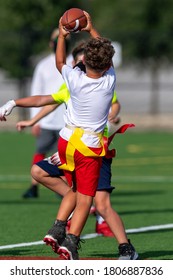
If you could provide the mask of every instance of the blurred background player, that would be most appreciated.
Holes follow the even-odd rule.
[[[62,76],[57,69],[55,63],[55,54],[59,29],[54,29],[50,37],[49,45],[51,52],[48,56],[42,59],[37,65],[34,72],[31,87],[31,96],[38,95],[45,95],[57,91],[61,86],[64,82]],[[36,149],[32,161],[32,165],[41,160],[45,158],[46,154],[49,152],[53,152],[57,150],[57,140],[59,136],[59,132],[64,125],[63,116],[66,108],[63,103],[59,108],[55,110],[50,114],[42,119],[39,123],[32,127],[32,134],[36,139]],[[23,198],[36,198],[39,196],[38,189],[38,182],[31,177],[31,186],[26,191],[23,195]],[[38,108],[31,108],[30,113],[31,118],[37,114],[40,109]],[[69,49],[70,38],[69,40],[66,40],[66,49],[68,55]],[[70,54],[67,58],[67,64],[71,65],[71,57]]]

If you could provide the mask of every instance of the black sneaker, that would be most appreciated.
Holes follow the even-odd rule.
[[[119,248],[119,258],[117,259],[122,260],[135,260],[139,259],[138,253],[136,252],[134,247],[133,246],[130,242],[130,240],[127,241],[130,243],[124,243],[119,245],[118,250]]]
[[[67,234],[66,237],[62,243],[58,250],[58,253],[62,259],[69,260],[79,260],[79,257],[78,252],[80,239],[79,237],[72,234]]]
[[[43,240],[46,244],[46,245],[50,245],[55,253],[57,253],[59,247],[62,243],[64,240],[66,236],[66,221],[56,220],[53,225],[51,229],[50,228]]]
[[[23,195],[22,197],[26,199],[29,198],[38,198],[38,185],[32,185]]]

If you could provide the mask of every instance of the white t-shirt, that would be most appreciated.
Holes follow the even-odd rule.
[[[37,65],[35,69],[32,81],[31,88],[31,96],[38,95],[48,95],[58,91],[58,90],[64,82],[62,76],[59,72],[56,67],[55,60],[55,54],[53,53],[46,57],[41,60]],[[64,120],[63,116],[65,112],[65,106],[63,103],[62,105],[41,120],[40,119],[39,125],[40,123],[41,128],[52,130],[60,130],[63,126],[64,128]],[[31,118],[35,116],[40,110],[40,108],[31,108],[30,112]]]
[[[109,111],[111,105],[113,94],[115,87],[115,72],[112,66],[102,77],[96,79],[90,78],[76,66],[75,69],[73,69],[65,64],[62,69],[62,75],[68,88],[70,92],[71,97],[69,101],[65,117],[65,123],[71,126],[80,127],[85,130],[98,133],[103,131],[106,125]],[[90,147],[96,147],[100,146],[100,141],[97,136],[93,135],[84,134],[82,137],[83,142]],[[63,128],[60,133],[61,137],[68,141],[72,133],[72,130],[68,128]]]

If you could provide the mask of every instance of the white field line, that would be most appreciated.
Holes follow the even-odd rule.
[[[148,183],[173,183],[173,177],[171,176],[112,176],[112,181],[115,182],[119,183],[120,182],[122,183],[127,182],[131,182]]]
[[[136,233],[145,232],[161,230],[167,229],[171,229],[173,228],[173,224],[167,224],[163,225],[159,225],[144,227],[137,228],[131,229],[126,230],[126,233]],[[9,249],[20,247],[25,247],[37,245],[41,245],[46,244],[42,241],[37,241],[35,242],[31,242],[15,244],[0,246],[0,250]],[[81,239],[89,239],[97,237],[102,235],[95,233],[90,233],[92,234],[87,234],[82,236]]]
[[[0,174],[0,182],[10,182],[17,181],[21,182],[25,181],[30,180],[30,175],[11,175],[13,174],[9,175],[6,175]]]
[[[168,182],[172,183],[173,181],[173,176],[112,176],[112,180],[115,182],[151,182]],[[0,182],[2,182],[6,183],[15,181],[16,182],[24,182],[29,180],[30,179],[29,175],[4,175],[0,174]]]
[[[171,229],[173,228],[173,224],[167,224],[163,225],[159,225],[144,227],[137,228],[131,229],[126,230],[127,233],[138,233],[143,232],[154,231],[167,229]]]

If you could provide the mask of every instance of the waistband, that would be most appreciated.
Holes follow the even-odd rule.
[[[97,133],[98,132],[88,131],[76,126],[71,126],[67,124],[66,123],[65,127],[72,130],[73,132],[76,128],[80,128],[83,132],[84,134],[98,136],[99,138],[103,136],[103,132]]]

